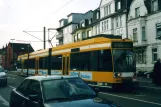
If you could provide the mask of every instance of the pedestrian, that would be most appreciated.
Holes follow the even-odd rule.
[[[154,66],[153,73],[153,83],[157,85],[161,85],[161,59],[159,58],[155,64]]]

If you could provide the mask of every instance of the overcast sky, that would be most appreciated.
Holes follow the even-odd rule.
[[[7,43],[12,42],[11,39],[15,39],[13,42],[19,43],[22,42],[28,43],[30,41],[39,41],[39,40],[23,32],[24,31],[43,31],[43,27],[50,28],[58,28],[59,26],[59,20],[62,18],[66,18],[68,14],[73,13],[84,13],[90,10],[94,10],[94,9],[98,8],[101,0],[0,0],[0,48],[1,48],[7,44]],[[41,42],[30,42],[33,47],[35,50],[42,49],[43,47],[43,43]],[[27,32],[41,39],[43,39],[43,32]],[[49,35],[51,39],[51,37],[56,33],[53,31],[51,31]],[[48,42],[45,46],[49,47]],[[56,42],[54,39],[52,42]],[[18,41],[21,40],[20,42]]]

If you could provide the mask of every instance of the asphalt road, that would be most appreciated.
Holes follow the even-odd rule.
[[[18,86],[21,82],[22,81],[24,80],[24,77],[20,77],[20,76],[13,74],[9,74],[8,72],[7,76],[8,80],[8,85],[5,87],[0,87],[0,107],[9,107],[9,102],[10,94],[13,89],[14,88]]]
[[[161,93],[156,92],[152,92],[148,90],[139,90],[132,92],[121,91],[119,92],[112,92],[109,90],[101,90],[101,92],[99,94],[100,96],[112,101],[113,101],[119,105],[121,105],[123,107],[161,107]],[[7,74],[8,78],[8,85],[5,87],[0,87],[0,107],[9,107],[9,100],[10,94],[13,88],[16,87],[23,81],[24,77],[21,77],[15,74],[11,74],[9,73]]]

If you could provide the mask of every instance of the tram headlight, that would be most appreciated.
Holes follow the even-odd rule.
[[[115,73],[115,75],[113,76],[117,77],[121,77],[123,75],[120,73]]]

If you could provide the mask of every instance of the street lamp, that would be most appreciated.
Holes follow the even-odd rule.
[[[12,50],[13,54],[12,52],[12,57],[13,65],[12,63],[13,70],[14,68],[14,52],[13,41],[16,39],[11,39],[12,41]]]

